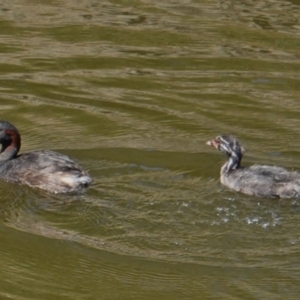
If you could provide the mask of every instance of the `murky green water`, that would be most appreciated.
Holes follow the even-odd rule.
[[[75,159],[90,172],[95,182],[84,196],[55,196],[36,190],[0,182],[0,299],[298,299],[300,270],[300,201],[275,201],[250,197],[232,192],[220,186],[218,176],[224,157],[203,143],[221,133],[231,133],[239,137],[246,149],[245,164],[264,163],[300,170],[300,136],[299,31],[300,1],[117,1],[76,0],[60,1],[41,1],[1,0],[0,7],[0,96],[1,119],[6,119],[18,127],[22,135],[22,151],[45,148],[59,151]]]

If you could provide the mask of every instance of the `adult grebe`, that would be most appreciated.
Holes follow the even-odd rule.
[[[13,125],[6,121],[0,121],[0,144],[2,144],[2,148],[0,154],[0,178],[8,182],[27,185],[45,190],[54,193],[70,193],[80,191],[88,186],[92,181],[88,174],[76,163],[66,156],[56,152],[48,150],[42,150],[29,152],[18,155],[21,145],[21,140],[19,132]]]
[[[247,194],[261,197],[278,198],[285,198],[300,197],[300,174],[296,172],[290,172],[283,168],[274,166],[260,165],[255,165],[248,167],[241,167],[240,165],[244,150],[237,139],[233,136],[229,135],[220,135],[205,144],[215,147],[218,150],[226,154],[229,160],[221,167],[221,183],[233,190]]]

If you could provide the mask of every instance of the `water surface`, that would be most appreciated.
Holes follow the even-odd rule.
[[[300,170],[299,137],[299,27],[300,7],[297,1],[118,1],[35,1],[3,0],[0,5],[0,96],[1,118],[12,122],[22,133],[22,151],[37,149],[52,149],[71,156],[89,171],[95,181],[86,194],[75,196],[59,196],[0,182],[0,260],[1,266],[0,299],[287,299],[299,299],[300,220],[299,200],[285,201],[254,198],[230,191],[219,184],[219,170],[225,158],[204,143],[221,133],[231,133],[238,136],[246,150],[244,165],[262,163]]]

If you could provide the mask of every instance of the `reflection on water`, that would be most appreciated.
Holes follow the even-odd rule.
[[[219,184],[219,171],[226,158],[205,146],[205,141],[221,133],[232,133],[241,140],[246,149],[245,164],[262,163],[300,170],[298,145],[299,111],[298,15],[300,6],[294,1],[218,2],[204,1],[114,1],[102,2],[90,0],[40,3],[34,0],[28,2],[3,0],[0,5],[1,42],[0,47],[0,101],[2,116],[17,126],[22,135],[22,151],[44,148],[58,150],[77,160],[94,177],[94,183],[85,194],[76,196],[57,196],[24,187],[16,187],[7,183],[0,183],[0,221],[2,278],[0,296],[4,299],[96,299],[101,298],[132,299],[257,299],[298,298],[299,274],[299,200],[290,201],[258,199],[230,191]]]

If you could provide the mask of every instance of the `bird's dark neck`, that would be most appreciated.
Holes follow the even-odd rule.
[[[240,164],[242,157],[242,156],[236,153],[234,153],[228,157],[228,161],[223,165],[222,169],[222,173],[226,175],[227,174],[232,171],[237,169],[240,168]]]
[[[6,130],[6,134],[9,135],[10,139],[6,141],[2,141],[2,148],[0,154],[0,161],[4,161],[12,159],[16,157],[21,145],[21,139],[19,133],[13,130]]]

